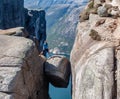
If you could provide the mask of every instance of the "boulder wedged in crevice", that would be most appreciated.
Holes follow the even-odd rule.
[[[45,70],[45,74],[49,82],[56,87],[65,88],[68,86],[69,82],[69,80],[71,72],[71,65],[69,60],[63,56],[52,56],[52,57],[46,60],[44,70]]]

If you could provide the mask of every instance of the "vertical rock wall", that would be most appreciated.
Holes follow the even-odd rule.
[[[44,73],[43,68],[45,60],[38,56],[38,52],[33,42],[30,40],[20,37],[4,36],[0,35],[0,99],[48,99],[48,83],[46,79],[44,77]]]
[[[13,37],[0,35],[0,99],[47,99],[49,98],[48,93],[48,82],[45,77],[44,72],[44,59],[38,56],[39,55],[38,51],[37,51],[34,43],[30,40],[20,37]],[[32,18],[24,16],[24,12],[25,13],[23,5],[24,5],[24,0],[1,0],[0,3],[0,29],[5,29],[17,27],[26,25],[25,26],[30,34],[34,34],[36,30],[37,29],[41,31],[39,32],[45,34],[43,35],[42,35],[41,39],[42,43],[46,38],[46,28],[45,13],[44,11],[40,11],[40,13],[37,12],[37,16],[36,17],[36,12],[33,11],[33,16]],[[31,29],[33,28],[31,26],[28,30],[27,26],[31,25],[32,24],[35,29]],[[39,18],[40,19],[39,24],[36,24],[36,20]],[[28,23],[23,22],[27,20]],[[40,30],[43,29],[45,30]],[[11,32],[13,31],[8,31]]]
[[[120,99],[120,50],[118,50],[117,55],[117,99]]]
[[[88,4],[85,9],[80,15],[80,20],[79,24],[78,22],[76,39],[71,53],[72,74],[73,84],[72,95],[73,99],[120,99],[120,1],[118,0],[91,0]]]
[[[0,10],[1,8],[0,15],[0,20],[1,24],[0,25],[0,29],[6,29],[20,26],[24,26],[24,5],[23,7],[24,3],[24,0],[1,0],[0,3]]]
[[[72,80],[73,85],[72,94],[73,92],[72,98],[75,99],[120,99],[120,79],[119,81],[120,75],[119,67],[120,61],[119,63],[120,57],[119,59],[120,41],[120,18],[114,19],[111,17],[98,17],[100,16],[94,14],[90,14],[89,16],[89,20],[79,23],[77,29],[77,33],[78,31],[76,38],[71,54],[72,73],[73,81]],[[103,21],[104,19],[104,23]],[[116,76],[117,74],[117,78]]]
[[[2,26],[3,16],[3,0],[1,0],[0,7],[0,28],[4,27]]]
[[[40,50],[42,50],[42,48],[43,44],[46,39],[46,22],[45,15],[45,11],[41,9],[34,9],[36,10],[32,9],[34,10],[26,9],[25,10],[25,27],[29,33],[31,37],[34,37],[36,33],[39,34],[37,38],[40,38],[40,42],[39,40],[40,44]]]

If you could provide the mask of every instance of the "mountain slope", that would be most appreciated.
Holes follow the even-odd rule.
[[[69,53],[72,47],[74,41],[75,35],[76,26],[78,22],[79,18],[79,14],[83,7],[85,7],[82,5],[86,4],[87,0],[49,0],[49,3],[48,0],[35,0],[37,1],[29,0],[25,0],[25,7],[32,8],[41,8],[46,10],[47,29],[48,40],[50,48],[58,47],[59,48],[61,52]]]

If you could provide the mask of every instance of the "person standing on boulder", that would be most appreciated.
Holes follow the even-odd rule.
[[[48,55],[49,51],[48,45],[47,41],[44,41],[43,48],[43,55],[47,58],[49,57],[49,53]]]

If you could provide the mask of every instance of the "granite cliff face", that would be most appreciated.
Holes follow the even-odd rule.
[[[48,99],[48,83],[46,79],[44,77],[43,65],[45,61],[43,58],[38,56],[39,53],[38,52],[35,45],[31,40],[23,38],[24,37],[18,37],[10,36],[0,35],[0,99],[41,99]]]
[[[42,48],[43,44],[46,39],[46,19],[45,18],[46,14],[44,10],[40,9],[27,9],[25,8],[24,12],[25,10],[25,27],[29,34],[31,39],[34,39],[35,35],[35,33],[39,33],[40,35],[39,34],[40,42],[39,40],[40,44],[40,50],[42,50]]]
[[[5,29],[12,28],[20,26],[24,26],[24,7],[23,4],[24,6],[24,1],[22,0],[18,1],[20,0],[1,0],[0,3],[0,29]]]
[[[9,0],[3,0],[5,1],[1,1],[0,6],[2,10],[1,9],[0,16],[1,27],[0,34],[0,99],[49,99],[48,90],[50,80],[52,80],[48,78],[52,76],[53,81],[52,82],[52,83],[56,82],[58,86],[62,87],[64,84],[64,87],[67,86],[69,80],[70,72],[70,63],[68,59],[64,58],[51,58],[51,61],[49,61],[49,64],[45,65],[47,64],[45,56],[39,55],[36,44],[32,41],[34,39],[35,35],[36,32],[40,34],[40,39],[39,41],[41,45],[41,48],[43,43],[46,38],[46,28],[45,11],[43,10],[37,9],[37,10],[23,9],[23,6],[23,1],[14,1],[10,2]],[[46,75],[45,69],[47,65],[49,71],[52,75]],[[50,66],[54,67],[53,68],[53,71],[52,71]],[[24,27],[17,27],[19,26],[26,26]],[[62,64],[63,68],[60,68]],[[22,13],[21,10],[22,8],[23,10],[22,9]],[[30,40],[31,37],[32,40]],[[55,73],[52,72],[54,71]],[[59,83],[60,80],[60,85]]]
[[[83,21],[78,23],[77,29],[77,33],[74,45],[71,54],[72,74],[72,83],[73,87],[72,92],[72,98],[75,99],[120,99],[120,73],[119,68],[120,68],[119,64],[120,58],[119,59],[120,45],[120,17],[119,17],[120,11],[118,10],[119,13],[114,14],[111,12],[116,11],[116,10],[112,9],[113,10],[109,13],[108,11],[108,16],[102,17],[101,16],[105,10],[103,10],[98,14],[97,14],[100,10],[94,14],[90,9],[91,5],[90,7],[91,2],[90,2],[85,9],[89,9],[90,13],[87,12],[88,15],[86,19],[83,19]],[[119,1],[115,0],[110,1],[108,0],[102,2],[97,2],[97,0],[90,0],[95,2],[93,3],[92,1],[93,8],[96,8],[95,4],[100,3],[100,7],[109,7],[108,6],[104,6],[109,3],[112,4],[110,8],[107,11],[112,8],[115,8],[119,3]],[[84,13],[81,14],[81,16],[86,16],[85,11],[89,11],[84,9]]]
[[[39,98],[43,99],[47,99],[49,98],[48,91],[48,82],[45,77],[44,72],[44,65],[45,59],[41,57],[38,56],[39,54],[34,42],[29,39],[28,39],[21,37],[14,37],[17,36],[22,36],[27,37],[32,35],[36,30],[37,28],[38,32],[41,32],[40,29],[44,29],[43,34],[45,33],[45,37],[46,35],[45,28],[46,23],[39,21],[37,26],[32,25],[30,26],[34,26],[35,29],[30,28],[34,31],[30,31],[29,27],[28,29],[27,26],[29,26],[34,20],[33,20],[35,17],[35,22],[38,18],[44,19],[42,20],[45,21],[45,11],[42,15],[41,13],[34,17],[37,13],[33,11],[33,18],[29,18],[25,16],[25,11],[23,6],[24,1],[22,0],[1,0],[0,5],[0,30],[1,28],[0,32],[0,99],[39,99]],[[26,26],[25,28],[19,26]],[[41,37],[41,41],[42,39],[46,39]],[[12,35],[10,36],[5,36],[7,35]],[[44,25],[39,25],[42,24]],[[43,26],[45,27],[40,27]],[[6,29],[8,30],[3,30]]]

